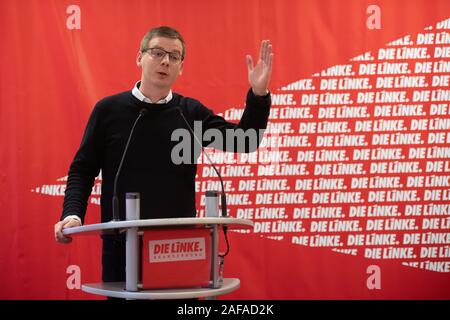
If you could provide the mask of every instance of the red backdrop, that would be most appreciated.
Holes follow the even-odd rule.
[[[271,123],[290,123],[291,129],[278,133],[279,137],[306,136],[306,145],[276,145],[272,149],[288,151],[288,159],[281,160],[281,165],[305,165],[305,173],[289,175],[281,173],[264,177],[258,173],[259,164],[251,164],[252,176],[226,178],[232,182],[231,196],[248,193],[248,201],[230,203],[230,215],[239,216],[238,209],[270,207],[285,211],[285,215],[264,218],[252,217],[260,229],[265,221],[270,229],[249,234],[230,233],[231,252],[225,263],[225,276],[241,277],[241,289],[224,297],[233,299],[450,299],[450,247],[448,200],[446,152],[448,126],[445,121],[436,129],[429,122],[448,118],[448,64],[450,59],[449,22],[437,25],[449,18],[450,4],[447,0],[381,1],[328,0],[246,1],[99,1],[25,1],[3,0],[0,4],[0,30],[2,37],[0,84],[0,133],[2,144],[0,156],[0,207],[2,214],[0,264],[0,299],[91,299],[95,297],[67,287],[68,266],[80,266],[82,283],[100,281],[100,240],[94,237],[80,238],[67,246],[54,243],[53,226],[61,212],[64,180],[93,105],[104,96],[131,89],[140,76],[135,60],[141,38],[149,28],[158,25],[171,25],[182,33],[187,43],[187,54],[183,72],[174,89],[181,94],[194,97],[219,113],[242,107],[248,86],[245,54],[256,56],[261,39],[271,39],[275,54],[271,90],[275,97],[273,109],[283,110],[298,107],[301,115],[308,109],[312,117],[293,116],[287,120],[272,114]],[[383,162],[376,158],[357,159],[354,151],[398,149],[385,163],[417,162],[410,171],[394,170],[380,174],[371,169],[371,164]],[[358,121],[396,120],[402,120],[406,142],[400,144],[390,135],[385,145],[374,143],[374,135],[395,134],[401,125],[398,121],[383,131],[358,130]],[[320,118],[320,108],[324,112],[333,108],[341,110],[345,107],[367,106],[367,117]],[[360,69],[372,63],[387,63],[405,63],[409,73],[382,74],[380,70],[367,76]],[[285,190],[240,188],[239,180],[284,179]],[[359,92],[403,91],[407,100],[357,101]],[[400,213],[396,216],[351,217],[350,210],[387,205]],[[322,79],[367,78],[369,84],[361,88],[325,88]],[[332,165],[361,163],[362,170],[356,172],[323,174],[315,171],[319,162]],[[319,132],[315,129],[300,131],[301,123],[344,122],[348,131]],[[301,208],[337,207],[343,213],[337,217],[315,218],[306,214],[295,215]],[[389,76],[400,82],[402,76],[423,76],[406,89],[403,85],[388,89],[375,86],[379,79]],[[317,94],[324,100],[327,93],[349,93],[350,102],[301,103],[306,95]],[[352,187],[351,182],[355,178],[398,177],[394,185]],[[302,200],[258,203],[256,194],[271,194],[274,199],[289,190],[304,194]],[[377,106],[408,104],[423,105],[409,108],[411,113],[401,116],[374,113]],[[380,190],[385,192],[417,190],[416,196],[372,201],[369,194]],[[315,180],[341,178],[329,190],[299,187],[298,180]],[[363,143],[321,145],[318,137],[332,136],[335,141],[340,136],[363,136]],[[331,197],[338,197],[339,191],[354,192],[353,197],[339,202],[313,200],[328,191]],[[369,243],[367,235],[395,234],[395,241],[378,245]],[[342,159],[316,160],[320,150],[344,150]],[[434,176],[445,177],[437,183],[407,185],[410,176],[428,178]],[[329,225],[335,221],[358,221],[357,227],[335,232]],[[407,205],[434,208],[435,216],[429,217],[423,212],[407,216]],[[99,222],[99,206],[93,203],[88,208],[86,223]],[[402,47],[427,49],[426,54],[409,57],[401,56]],[[315,245],[316,237],[340,236],[338,244]],[[441,63],[441,69],[425,72],[416,69],[418,63]],[[320,73],[338,65],[350,65],[351,73]],[[439,97],[414,100],[414,91],[427,91]],[[286,87],[302,79],[311,79],[311,88]],[[367,257],[366,249],[380,248],[382,255],[375,259]],[[279,220],[300,229],[283,231],[276,227]],[[381,55],[387,47],[396,50],[393,59],[386,59]],[[299,160],[299,152],[313,151],[313,160]],[[380,29],[369,29],[368,24],[373,17],[381,21]],[[413,127],[413,120],[428,119],[428,123],[419,129]],[[419,233],[419,240],[412,244],[405,242],[405,234],[412,236]],[[434,40],[420,44],[420,35],[433,34]],[[350,60],[367,52],[375,60]],[[402,227],[390,228],[386,225],[410,218]],[[434,147],[442,148],[444,155],[433,157],[430,153]],[[435,229],[430,229],[423,220],[437,218]],[[425,155],[418,159],[410,154],[425,147]],[[348,239],[361,234],[365,239],[356,245]],[[374,231],[368,226],[381,219],[383,226]],[[367,10],[371,4],[380,9],[379,16]],[[433,74],[442,76],[441,83],[433,84]],[[432,105],[440,104],[440,114],[432,113]],[[427,170],[427,161],[433,162],[437,170]],[[199,182],[216,179],[203,177],[200,166]],[[392,42],[410,35],[409,40],[397,44]],[[326,220],[326,226],[318,230],[313,227]],[[433,243],[424,238],[427,234],[438,239]],[[444,133],[438,142],[431,133]],[[79,28],[71,29],[70,22],[79,22]],[[305,246],[296,243],[302,236]],[[354,200],[359,191],[362,201]],[[250,211],[239,211],[247,218]],[[336,249],[356,250],[339,253]],[[392,254],[398,247],[406,250]],[[420,142],[410,137],[416,133]],[[426,190],[435,192],[427,198]]]

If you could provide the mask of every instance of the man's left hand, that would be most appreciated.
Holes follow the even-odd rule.
[[[272,46],[269,40],[264,40],[261,42],[261,46],[258,60],[256,66],[253,66],[253,60],[251,56],[247,55],[246,57],[248,69],[248,79],[253,91],[255,95],[263,96],[267,94],[272,71],[272,58],[273,60]]]

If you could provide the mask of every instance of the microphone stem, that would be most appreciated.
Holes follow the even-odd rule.
[[[113,217],[113,221],[120,221],[119,212],[119,201],[117,193],[117,186],[118,180],[124,161],[130,142],[133,135],[134,130],[139,120],[147,111],[148,110],[142,109],[139,114],[134,123],[131,130],[121,159],[114,181],[113,194],[112,203]]]
[[[223,182],[222,178],[220,174],[209,155],[205,150],[203,146],[203,145],[199,139],[195,134],[190,125],[187,121],[181,109],[179,107],[178,109],[183,119],[189,130],[192,134],[194,138],[201,148],[218,177],[221,184],[221,190],[222,188],[221,197],[221,205],[222,217],[226,217],[227,215],[227,204],[225,191]]]

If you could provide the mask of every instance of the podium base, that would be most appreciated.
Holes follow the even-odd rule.
[[[213,289],[215,288],[194,288],[172,289],[146,290],[142,290],[135,292],[125,291],[125,282],[109,282],[88,284],[82,285],[82,291],[93,294],[117,298],[132,299],[148,299],[152,300],[163,299],[186,299],[208,297],[214,297],[226,294],[237,290],[240,286],[240,280],[236,278],[224,278],[222,288]]]

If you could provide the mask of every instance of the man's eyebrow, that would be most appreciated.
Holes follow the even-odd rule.
[[[182,54],[181,53],[178,49],[176,49],[173,51],[169,51],[164,48],[160,46],[157,45],[152,48],[156,48],[161,49],[167,52],[174,53],[178,53]]]

